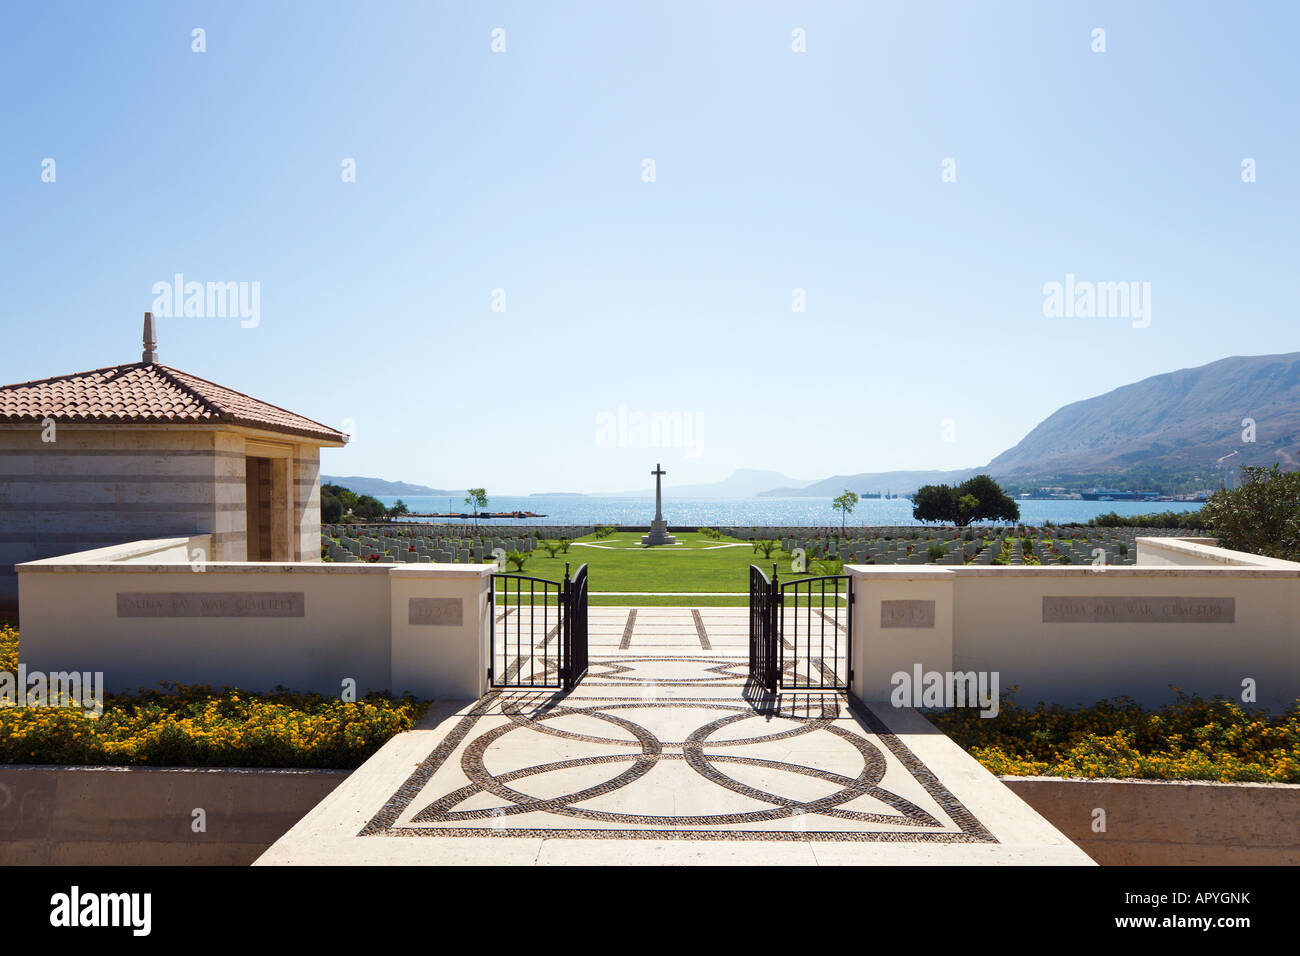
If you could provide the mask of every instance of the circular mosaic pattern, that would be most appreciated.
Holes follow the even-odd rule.
[[[459,762],[469,784],[439,798],[415,815],[412,823],[456,823],[543,812],[599,823],[665,827],[701,827],[768,822],[806,814],[897,825],[941,827],[939,820],[906,799],[879,786],[887,767],[885,755],[872,741],[833,725],[841,707],[832,695],[821,699],[821,715],[798,720],[794,727],[751,735],[713,739],[718,733],[749,720],[768,721],[780,713],[766,713],[736,701],[624,701],[576,705],[503,698],[501,712],[509,721],[481,733],[467,744]],[[716,814],[660,815],[617,812],[583,807],[582,803],[636,783],[664,760],[679,760],[713,786],[768,805],[765,809]],[[492,773],[484,762],[490,748],[509,734],[538,733],[572,742],[629,748],[629,753],[595,754]],[[733,750],[818,733],[829,733],[857,750],[862,765],[854,778],[788,761],[742,755]],[[721,769],[719,765],[753,767],[817,779],[835,788],[828,794],[811,800],[752,787]],[[626,716],[626,712],[659,708],[690,709],[724,713],[693,730],[684,741],[662,741],[648,728]],[[562,795],[544,797],[527,792],[529,779],[577,767],[608,766],[611,774],[603,781]],[[580,716],[608,724],[624,736],[601,736],[553,726],[559,718]],[[869,796],[897,810],[895,814],[842,809],[842,805]],[[456,809],[467,800],[483,794],[493,795],[503,805],[487,809]]]
[[[679,672],[661,681],[675,685],[693,685],[716,684],[722,682],[745,682],[749,676],[747,659],[736,659],[720,662],[714,658],[660,657],[623,657],[616,659],[606,659],[599,662],[606,670],[597,671],[594,660],[586,678],[641,681],[655,679],[640,673],[646,664],[656,663],[674,665]],[[703,676],[686,676],[679,671],[683,663],[701,665],[698,670]]]

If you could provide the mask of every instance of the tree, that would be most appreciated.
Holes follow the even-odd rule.
[[[480,509],[486,510],[488,503],[488,499],[487,494],[484,488],[470,488],[467,495],[464,500],[465,504],[474,508],[474,524],[477,529],[477,518]]]
[[[350,513],[356,503],[356,495],[345,487],[326,483],[321,485],[321,508],[322,520],[326,523],[339,523]]]
[[[954,523],[959,527],[964,527],[972,521],[980,506],[980,501],[976,496],[969,493],[957,495],[956,504],[957,519]]]
[[[949,520],[956,512],[954,490],[946,484],[922,486],[913,496],[913,515],[916,520],[925,521],[940,521]]]
[[[1283,472],[1278,464],[1270,466],[1243,466],[1243,482],[1238,489],[1215,491],[1209,498],[1200,513],[1222,545],[1228,548],[1288,560],[1300,560],[1300,471]]]
[[[335,524],[339,522],[343,513],[341,504],[337,497],[322,494],[321,501],[321,514],[322,522],[328,524]]]
[[[383,504],[373,497],[363,494],[356,497],[352,512],[363,519],[372,520],[383,518],[387,515],[387,510]]]
[[[852,513],[859,500],[858,494],[846,489],[843,494],[833,499],[832,504],[833,509],[841,511],[842,517],[842,525],[841,532],[844,533],[845,524],[848,514]]]
[[[989,520],[1019,520],[1019,506],[987,475],[977,475],[955,487],[944,484],[922,486],[913,497],[913,517],[920,521],[950,522],[959,527],[964,527],[974,521]]]
[[[369,495],[358,495],[344,487],[326,483],[321,486],[321,519],[325,524],[339,523],[349,518],[368,520],[373,520],[403,516],[409,514],[409,507],[399,498],[391,508],[385,508],[381,502]]]

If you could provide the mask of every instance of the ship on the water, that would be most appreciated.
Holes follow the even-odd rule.
[[[1110,488],[1094,488],[1081,493],[1083,500],[1096,501],[1127,501],[1140,499],[1140,493]]]
[[[1190,495],[1163,495],[1154,491],[1129,491],[1111,488],[1097,487],[1081,493],[1081,499],[1089,501],[1131,501],[1154,502],[1163,501],[1194,502],[1205,502],[1208,498],[1208,492],[1200,492]]]
[[[466,519],[521,519],[544,518],[548,515],[527,511],[513,511],[509,512],[450,513],[425,513],[410,512],[402,516],[408,518]]]

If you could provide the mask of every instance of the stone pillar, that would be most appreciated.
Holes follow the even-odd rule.
[[[390,572],[391,628],[391,692],[398,695],[407,690],[421,698],[474,700],[486,693],[490,648],[490,607],[488,603],[490,576],[497,566],[488,564],[394,567]]]
[[[894,687],[893,674],[900,672],[912,674],[919,663],[922,671],[951,672],[953,660],[954,600],[955,576],[951,570],[930,566],[893,566],[847,565],[843,572],[850,575],[854,594],[852,653],[854,676],[851,692],[862,701],[888,701]]]

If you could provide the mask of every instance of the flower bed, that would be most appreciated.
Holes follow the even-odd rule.
[[[282,691],[254,696],[229,688],[216,691],[206,686],[173,686],[134,695],[106,695],[103,715],[96,720],[75,709],[50,707],[0,707],[0,764],[36,764],[269,767],[288,768],[356,768],[395,734],[412,728],[427,708],[427,702],[372,693],[351,704],[336,698]],[[18,631],[0,625],[0,671],[17,672]]]
[[[1127,698],[1115,698],[1078,711],[1040,704],[1032,710],[1016,706],[1011,695],[1004,695],[998,717],[983,719],[976,710],[959,708],[925,715],[995,775],[1289,783],[1300,783],[1300,702],[1280,716],[1248,711],[1228,699],[1206,700],[1179,692],[1176,702],[1158,710],[1144,710]]]

